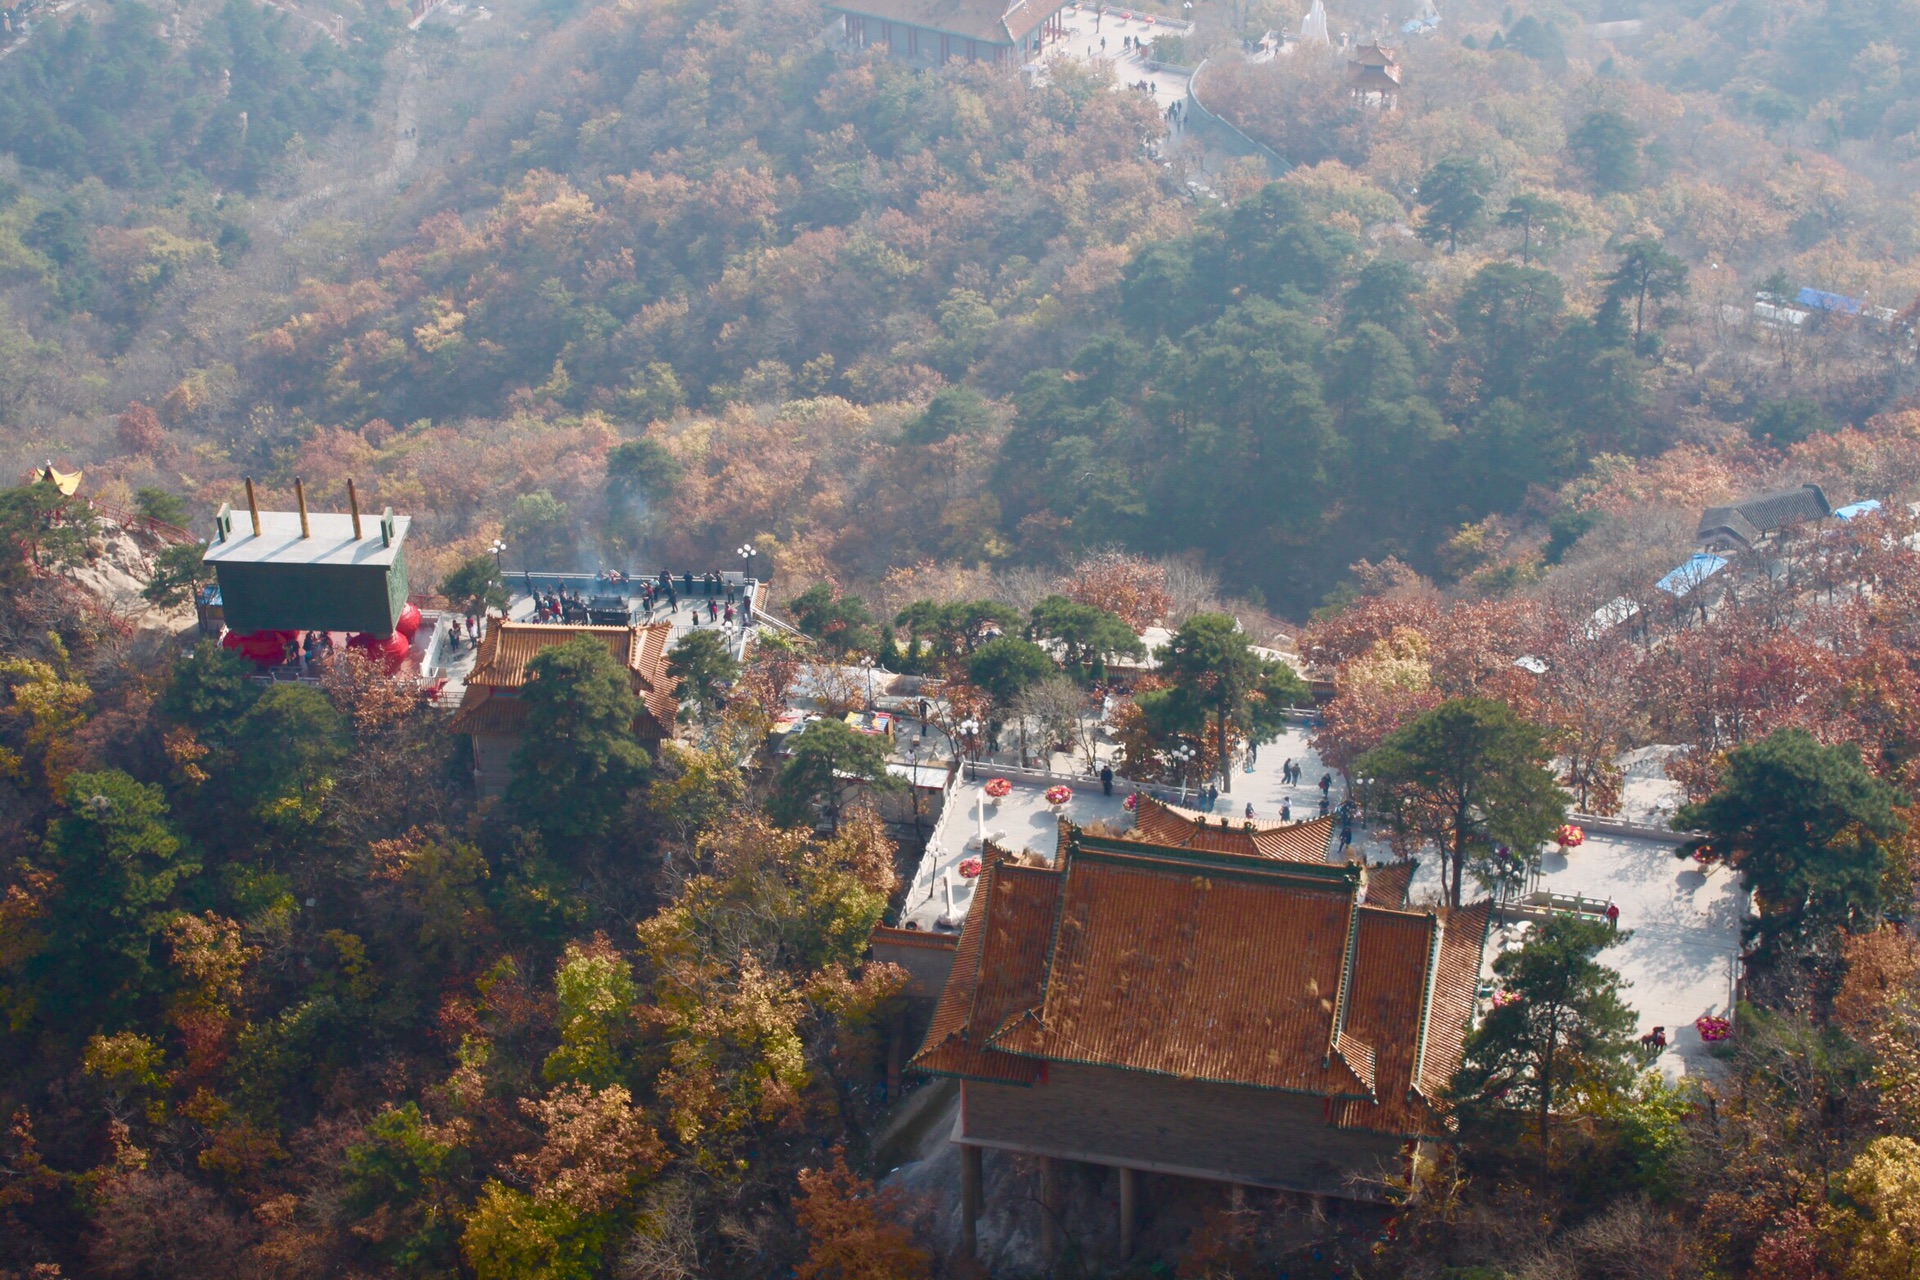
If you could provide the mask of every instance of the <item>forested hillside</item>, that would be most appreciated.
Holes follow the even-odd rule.
[[[1348,56],[1383,15],[1340,8],[1330,48],[1297,42],[1304,4],[1195,0],[1195,27],[1157,47],[1226,125],[1196,128],[1082,59],[918,69],[840,40],[838,20],[812,0],[449,2],[421,19],[378,0],[81,0],[8,9],[0,27],[0,1279],[908,1280],[982,1273],[958,1255],[957,1179],[902,1193],[909,977],[868,946],[912,908],[953,932],[931,871],[921,876],[929,788],[894,779],[1068,769],[1085,796],[1137,813],[1133,786],[1252,825],[1319,803],[1324,843],[1447,868],[1435,921],[1477,893],[1509,893],[1551,857],[1578,871],[1577,821],[1659,848],[1643,880],[1691,929],[1725,890],[1714,1011],[1686,1029],[1710,1073],[1673,1082],[1610,961],[1643,921],[1581,912],[1455,977],[1482,1019],[1419,1099],[1448,1138],[1349,1207],[1261,1190],[1170,1195],[1141,1214],[1154,1238],[1121,1267],[1062,1253],[1054,1275],[1881,1280],[1920,1266],[1920,955],[1909,937],[1920,846],[1920,0],[1544,0],[1385,14],[1402,91],[1392,111],[1350,93]],[[412,591],[449,629],[533,586],[532,573],[748,566],[762,580],[761,628],[715,596],[663,667],[679,692],[661,741],[634,728],[662,694],[595,642],[557,644],[524,664],[524,736],[500,795],[482,787],[441,685],[389,674],[355,653],[263,673],[191,630],[213,511],[256,491],[262,508],[411,515]],[[1702,509],[1767,491],[1822,485],[1821,514],[1689,561]],[[1006,1258],[1036,1257],[1046,1174],[1021,1166],[987,1223]],[[1255,758],[1312,759],[1301,794],[1254,792]],[[1057,833],[1068,804],[1035,784],[1035,830]]]
[[[1225,203],[1181,183],[1204,157],[1176,141],[1152,153],[1166,122],[1065,62],[1043,83],[961,67],[936,76],[833,51],[810,5],[510,11],[526,40],[489,26],[425,27],[394,54],[394,18],[357,14],[343,43],[246,4],[162,20],[120,5],[26,43],[0,86],[20,168],[13,331],[22,354],[60,334],[61,358],[15,376],[15,413],[35,452],[67,448],[133,488],[157,480],[207,501],[243,469],[281,486],[301,467],[336,485],[343,465],[428,521],[450,556],[485,544],[528,489],[567,507],[579,564],[639,548],[684,557],[764,536],[803,573],[873,578],[905,560],[1031,565],[1102,544],[1203,556],[1234,585],[1297,615],[1342,581],[1351,562],[1393,555],[1445,574],[1438,547],[1488,518],[1539,540],[1593,460],[1784,444],[1891,408],[1908,385],[1902,337],[1866,330],[1771,336],[1747,315],[1754,289],[1818,286],[1904,309],[1920,286],[1903,163],[1901,12],[1753,17],[1736,5],[1649,16],[1647,34],[1615,45],[1587,37],[1574,10],[1459,24],[1406,50],[1409,88],[1399,112],[1360,111],[1338,89],[1343,63],[1303,57],[1243,65],[1220,51],[1284,14],[1238,8],[1200,26],[1214,103],[1299,166],[1272,188],[1247,164],[1208,174]],[[672,485],[650,478],[651,523],[601,519],[610,448],[643,437],[674,460]],[[769,419],[833,418],[836,452],[762,490],[751,440]],[[471,502],[458,489],[476,440],[508,441],[543,469]],[[882,490],[915,495],[883,535],[860,541],[809,513]],[[301,173],[333,202],[358,217],[312,216]],[[158,429],[115,429],[130,400],[154,408]],[[1828,44],[1860,74],[1820,80]],[[942,425],[912,428],[944,386]]]

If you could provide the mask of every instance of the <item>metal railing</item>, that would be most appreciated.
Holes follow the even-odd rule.
[[[177,545],[197,544],[199,540],[187,529],[131,510],[90,498],[85,501],[94,513],[117,524],[124,529],[139,529],[159,539]]]

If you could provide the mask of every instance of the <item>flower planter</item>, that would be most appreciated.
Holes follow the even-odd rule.
[[[1696,1019],[1694,1024],[1703,1041],[1711,1043],[1722,1042],[1730,1038],[1732,1027],[1731,1021],[1727,1018],[1716,1015],[1706,1014]]]

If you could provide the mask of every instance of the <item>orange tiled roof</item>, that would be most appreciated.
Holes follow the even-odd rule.
[[[518,733],[524,725],[524,710],[516,720],[503,709],[496,713],[498,727],[478,716],[469,721],[468,713],[486,700],[474,700],[473,688],[517,689],[525,685],[527,666],[543,650],[585,636],[601,640],[632,675],[633,688],[654,723],[650,736],[671,737],[678,711],[677,680],[667,672],[667,653],[672,627],[667,622],[634,627],[499,622],[492,624],[481,642],[474,666],[467,678],[468,691],[451,731]]]
[[[1074,829],[1053,868],[1013,866],[993,856],[971,903],[952,973],[916,1067],[973,1078],[1032,1083],[1046,1061],[1085,1063],[1175,1077],[1317,1094],[1332,1101],[1331,1123],[1406,1136],[1437,1134],[1440,1124],[1428,1100],[1456,1069],[1471,1011],[1490,908],[1486,903],[1443,917],[1360,903],[1365,874],[1358,864],[1328,865],[1089,835]],[[1149,829],[1167,831],[1161,816],[1143,807]]]
[[[491,687],[468,685],[463,695],[459,710],[449,726],[449,732],[469,734],[519,734],[525,730],[526,705],[516,697],[500,696]]]
[[[1200,814],[1171,806],[1142,794],[1136,803],[1135,830],[1140,839],[1154,844],[1325,865],[1334,826],[1332,816],[1294,823],[1230,823],[1224,827]]]
[[[1428,978],[1440,924],[1435,916],[1361,906],[1345,1035],[1367,1046],[1373,1067],[1371,1100],[1346,1102],[1337,1110],[1335,1122],[1343,1127],[1383,1129],[1410,1135],[1423,1134],[1435,1128],[1430,1110],[1413,1094],[1421,1016],[1427,998]]]
[[[1493,904],[1485,901],[1449,912],[1445,917],[1422,1043],[1422,1056],[1417,1085],[1428,1098],[1438,1098],[1461,1064],[1465,1036],[1471,1024]]]
[[[1042,1063],[996,1050],[988,1042],[1004,1021],[1038,1002],[1043,989],[1046,954],[1061,874],[1052,868],[1020,866],[990,855],[974,892],[949,981],[941,997],[921,1051],[912,1064],[929,1072],[1029,1084],[1039,1076]]]
[[[633,646],[632,628],[611,626],[574,626],[503,621],[491,624],[483,638],[467,683],[500,688],[520,688],[526,681],[526,668],[533,658],[547,649],[583,637],[601,640],[621,665],[627,665]]]
[[[586,636],[604,642],[615,659],[645,681],[648,687],[672,685],[666,670],[666,653],[671,633],[671,624],[657,623],[644,626],[585,626],[529,623],[505,621],[492,624],[483,638],[467,683],[502,688],[518,688],[526,682],[526,668],[533,658],[548,648]]]
[[[1399,909],[1407,905],[1413,875],[1419,863],[1414,860],[1408,860],[1368,867],[1365,899],[1366,905]]]
[[[1317,1093],[1365,1095],[1366,1083],[1331,1050],[1358,885],[1358,872],[1281,863],[1077,836],[1069,848],[1043,1002],[994,1038],[996,1046],[1039,1057]]]

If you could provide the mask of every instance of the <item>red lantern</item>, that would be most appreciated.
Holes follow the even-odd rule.
[[[422,624],[422,616],[420,610],[411,602],[407,602],[397,620],[395,631],[411,640]]]
[[[407,637],[396,630],[385,638],[372,633],[355,633],[348,638],[347,647],[364,653],[369,660],[383,664],[389,672],[396,670],[412,649]]]
[[[250,633],[227,632],[221,639],[221,646],[238,654],[259,666],[266,667],[281,665],[287,661],[289,647],[297,638],[297,632],[280,630],[263,630]]]
[[[1570,823],[1563,826],[1558,833],[1558,843],[1563,847],[1568,849],[1575,848],[1584,843],[1586,837],[1583,829],[1577,825]]]

